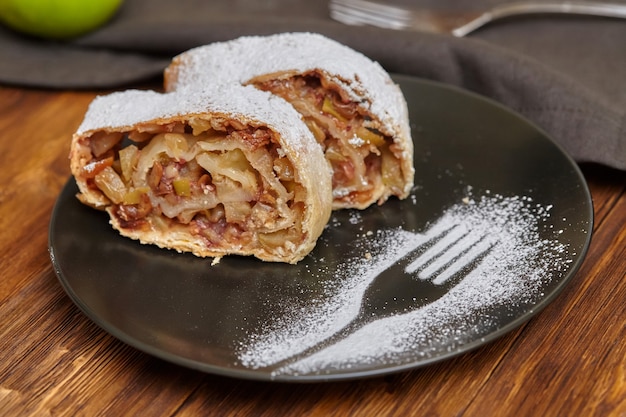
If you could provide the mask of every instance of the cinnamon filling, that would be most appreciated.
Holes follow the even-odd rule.
[[[204,239],[208,247],[261,247],[277,252],[291,252],[304,238],[301,234],[301,222],[304,209],[304,190],[296,177],[292,162],[283,154],[271,130],[241,125],[236,122],[206,120],[192,117],[186,124],[144,125],[131,132],[121,133],[99,132],[86,139],[93,158],[83,168],[81,174],[92,188],[97,189],[111,201],[110,211],[119,222],[122,228],[162,231],[183,228]]]
[[[333,195],[336,206],[359,205],[371,200],[373,193],[380,189],[381,183],[390,189],[392,194],[403,194],[403,182],[399,154],[400,150],[390,137],[384,135],[376,129],[371,117],[356,103],[341,95],[341,91],[324,83],[323,78],[314,73],[277,79],[273,74],[255,78],[252,82],[259,89],[271,92],[290,102],[303,117],[305,122],[323,148],[326,157],[333,169]]]

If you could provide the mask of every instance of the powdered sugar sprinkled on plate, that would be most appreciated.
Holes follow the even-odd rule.
[[[341,261],[334,271],[318,271],[319,274],[334,274],[336,279],[327,282],[316,301],[305,307],[295,308],[239,344],[238,357],[242,365],[255,369],[280,365],[272,375],[322,374],[340,369],[348,370],[355,365],[389,363],[400,365],[414,361],[416,352],[425,359],[444,343],[452,351],[491,332],[498,326],[493,318],[508,310],[532,305],[541,295],[542,285],[566,268],[573,258],[566,245],[558,242],[559,230],[551,230],[553,237],[547,238],[539,232],[550,225],[551,206],[536,205],[529,197],[488,195],[478,199],[466,198],[448,209],[434,222],[418,233],[401,229],[366,230],[355,239],[353,255]],[[299,354],[338,332],[357,316],[366,290],[380,273],[382,279],[401,279],[424,283],[424,289],[408,295],[416,303],[405,312],[388,315],[383,312],[342,338],[305,355]],[[450,243],[411,267],[407,266],[403,276],[383,276],[402,259],[418,250],[406,264],[435,248],[442,235],[449,236]],[[479,257],[469,249],[484,241],[490,242]],[[461,243],[463,236],[476,236],[472,245]],[[434,296],[426,291],[441,286],[441,294]],[[360,215],[351,213],[349,223],[358,223]],[[318,268],[324,263],[314,259],[311,264]],[[448,280],[455,281],[452,287],[444,288]],[[460,250],[447,250],[456,242]],[[460,230],[456,239],[452,229]]]

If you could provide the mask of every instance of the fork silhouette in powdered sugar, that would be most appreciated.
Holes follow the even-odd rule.
[[[337,343],[371,322],[388,317],[408,313],[418,309],[442,297],[455,286],[489,254],[498,242],[485,231],[477,231],[464,224],[446,224],[440,221],[423,234],[416,235],[411,246],[398,255],[398,259],[382,272],[372,278],[363,295],[358,314],[340,330],[295,355],[279,361],[266,367],[275,370],[287,367],[292,364]]]

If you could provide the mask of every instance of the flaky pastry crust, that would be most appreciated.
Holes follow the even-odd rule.
[[[251,85],[279,96],[289,102],[300,113],[322,147],[333,170],[333,207],[363,209],[375,202],[382,204],[391,196],[406,199],[413,185],[413,144],[410,132],[406,102],[399,88],[380,65],[361,54],[324,36],[310,33],[289,33],[264,37],[254,36],[194,48],[175,57],[164,73],[166,91],[192,89],[201,86],[221,84]]]
[[[252,88],[240,87],[222,87],[209,91],[161,94],[157,92],[132,90],[96,98],[90,107],[81,126],[73,136],[70,154],[71,169],[80,190],[78,197],[81,202],[109,212],[111,225],[124,236],[149,244],[202,256],[219,257],[231,254],[252,255],[265,261],[296,263],[311,251],[328,221],[331,210],[331,171],[316,141],[297,113],[283,100]],[[273,115],[276,109],[281,116]]]

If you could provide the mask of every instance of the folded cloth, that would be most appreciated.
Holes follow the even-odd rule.
[[[267,3],[250,0],[228,1],[176,0],[126,0],[117,16],[101,29],[69,42],[50,42],[22,36],[0,27],[0,83],[51,88],[118,88],[157,79],[174,55],[195,46],[252,34],[262,35],[290,31],[308,31],[322,33],[366,54],[391,72],[402,73],[455,85],[493,99],[519,112],[547,132],[577,161],[600,163],[626,171],[626,59],[626,21],[608,18],[572,16],[538,16],[510,19],[492,24],[462,39],[446,35],[346,26],[329,19],[327,2],[299,0],[275,0]],[[475,2],[420,0],[424,7],[457,9],[471,7],[475,10],[504,0],[482,0]]]

